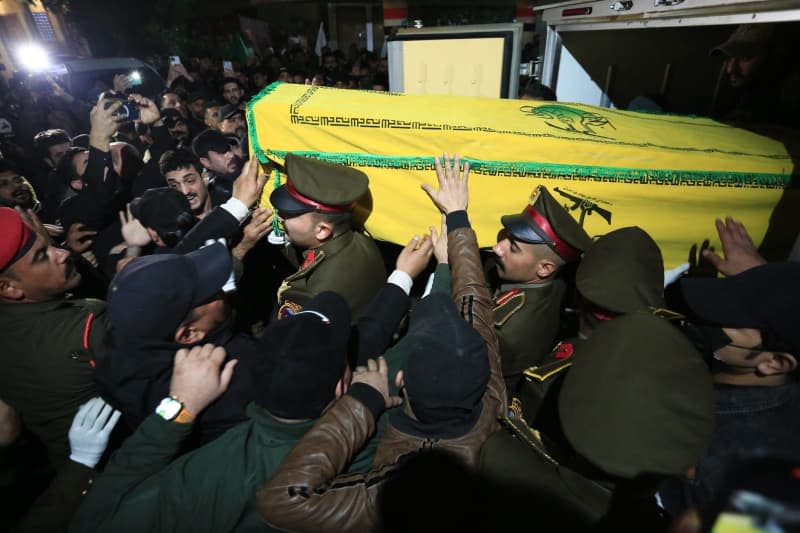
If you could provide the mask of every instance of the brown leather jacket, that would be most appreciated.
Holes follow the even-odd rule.
[[[453,297],[465,320],[471,323],[486,341],[490,360],[490,378],[482,400],[482,412],[474,427],[464,436],[453,439],[424,439],[399,431],[390,424],[378,447],[373,469],[367,473],[338,475],[375,430],[375,421],[369,410],[353,397],[343,396],[304,436],[282,463],[272,478],[257,494],[257,509],[269,524],[286,530],[323,532],[368,531],[376,527],[378,518],[375,502],[382,483],[398,467],[401,456],[421,449],[433,447],[451,451],[470,465],[475,465],[480,447],[489,435],[500,427],[498,419],[506,413],[506,393],[501,371],[498,345],[493,326],[492,315],[493,302],[483,274],[475,233],[471,228],[459,228],[448,233],[448,251],[452,273]]]

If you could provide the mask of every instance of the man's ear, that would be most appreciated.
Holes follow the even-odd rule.
[[[548,259],[541,259],[536,266],[536,273],[539,278],[544,279],[551,277],[555,273],[557,269],[557,265],[552,261]]]
[[[322,220],[317,222],[314,229],[315,238],[320,242],[324,242],[334,236],[333,227],[331,223],[327,221]]]
[[[5,299],[10,300],[20,300],[24,298],[24,292],[18,286],[15,281],[5,277],[0,277],[0,296]]]
[[[767,352],[768,356],[762,361],[757,364],[757,372],[766,376],[772,375],[787,374],[797,368],[797,360],[793,355],[782,352]]]
[[[404,380],[404,375],[403,370],[399,370],[396,375],[395,380],[395,384],[398,389],[402,389],[405,385]]]
[[[199,160],[202,166],[207,169],[208,168],[210,167],[211,163],[209,159],[205,157],[200,157]]]
[[[178,344],[189,345],[193,345],[202,341],[207,333],[196,328],[191,324],[187,325],[180,325],[176,331],[174,339]]]
[[[153,243],[157,245],[163,245],[164,243],[163,241],[156,231],[151,228],[147,227],[145,227],[145,229],[150,237]]]

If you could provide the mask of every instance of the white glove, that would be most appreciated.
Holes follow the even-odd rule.
[[[672,269],[665,271],[664,280],[664,288],[678,280],[685,272],[689,270],[690,266],[689,262],[685,262]]]
[[[76,462],[92,468],[98,463],[107,446],[110,434],[122,414],[110,406],[101,397],[95,397],[80,407],[73,420],[69,433],[69,437],[71,452],[70,459]]]

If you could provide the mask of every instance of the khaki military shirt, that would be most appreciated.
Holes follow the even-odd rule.
[[[352,320],[356,320],[366,309],[372,299],[386,282],[386,272],[380,252],[373,240],[359,232],[348,231],[327,242],[318,248],[304,251],[304,260],[297,272],[286,278],[279,289],[277,296],[279,308],[278,318],[292,315],[301,310],[304,305],[317,294],[326,291],[334,291],[341,295],[347,302],[350,309]]]
[[[495,297],[493,317],[496,332],[499,342],[503,373],[510,391],[514,389],[524,369],[537,365],[552,350],[558,331],[560,316],[560,310],[566,287],[565,281],[556,279],[544,284],[504,284]]]

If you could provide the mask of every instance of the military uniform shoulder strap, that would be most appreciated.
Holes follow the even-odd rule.
[[[530,367],[523,372],[524,377],[539,382],[543,382],[551,379],[561,373],[572,365],[572,347],[571,343],[562,342],[557,345],[552,355],[554,359],[542,365]]]
[[[498,327],[503,325],[512,315],[524,306],[525,302],[525,292],[519,288],[514,288],[500,294],[495,298],[493,312],[493,319],[494,325]]]
[[[540,435],[538,431],[528,426],[524,420],[511,417],[505,417],[501,420],[501,424],[513,435],[547,460],[553,464],[559,463],[548,453]]]

